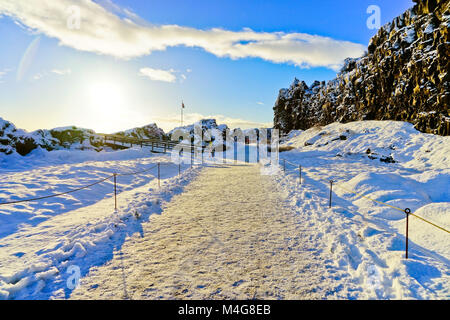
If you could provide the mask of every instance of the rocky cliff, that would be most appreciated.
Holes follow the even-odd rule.
[[[360,120],[394,120],[412,122],[419,131],[443,135],[450,135],[450,115],[448,107],[450,100],[449,75],[449,46],[450,0],[413,0],[416,5],[380,29],[370,41],[367,52],[363,57],[356,59],[347,59],[336,78],[326,83],[317,81],[310,86],[296,78],[289,89],[281,89],[274,107],[274,127],[286,132],[295,129],[305,129],[317,125],[325,125],[336,121],[345,122]]]

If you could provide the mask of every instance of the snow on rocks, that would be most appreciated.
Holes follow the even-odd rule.
[[[61,127],[48,130],[37,130],[30,133],[17,128],[10,122],[0,118],[0,159],[6,155],[13,155],[18,154],[22,156],[30,154],[33,150],[42,149],[49,151],[58,150],[86,150],[99,152],[105,150],[110,150],[104,143],[104,138],[93,130],[81,128],[74,126]],[[140,139],[159,138],[165,137],[165,132],[154,124],[153,124],[116,133],[118,135]]]
[[[178,140],[179,137],[171,137],[174,133],[178,134],[182,131],[187,133],[194,144],[199,145],[203,144],[205,145],[213,140],[217,140],[216,137],[210,135],[211,130],[217,130],[224,135],[228,129],[228,126],[223,124],[218,125],[215,119],[203,119],[191,125],[189,125],[175,128],[168,133],[168,136],[172,138],[172,140]],[[190,144],[192,142],[188,140],[182,142]]]
[[[141,127],[135,128],[120,132],[116,133],[118,135],[122,135],[126,137],[128,137],[140,139],[151,139],[158,138],[162,139],[166,136],[163,130],[160,128],[154,123]]]

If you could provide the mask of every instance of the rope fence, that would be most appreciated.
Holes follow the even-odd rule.
[[[114,174],[103,179],[88,185],[79,188],[64,192],[52,195],[45,196],[27,199],[14,201],[0,203],[0,205],[7,205],[20,203],[27,202],[36,201],[50,198],[68,194],[82,190],[94,186],[114,177]]]
[[[151,146],[152,153],[156,152],[155,147],[164,150],[164,154],[178,145],[185,148],[183,149],[190,148],[191,158],[191,168],[195,166],[193,157],[196,152],[201,153],[202,157],[202,166],[204,163],[204,153],[206,146],[199,146],[192,144],[188,144],[172,141],[166,141],[158,139],[140,139],[132,137],[128,137],[119,135],[114,135],[100,134],[103,138],[105,143],[109,140],[114,142],[114,145],[116,142],[124,144],[128,142],[131,146],[135,145],[146,146]],[[109,179],[114,178],[115,208],[117,211],[117,177],[126,176],[132,176],[145,173],[157,167],[158,167],[158,186],[160,186],[160,167],[161,163],[154,165],[147,169],[139,171],[127,173],[115,173],[105,178],[85,186],[79,188],[56,194],[45,196],[13,201],[4,202],[0,202],[0,206],[28,202],[37,201],[60,196],[76,192],[102,183]],[[181,162],[178,166],[179,176],[181,173]]]
[[[68,194],[83,190],[102,183],[112,178],[113,178],[114,188],[115,210],[117,210],[117,177],[132,176],[146,173],[155,168],[157,168],[158,187],[161,187],[161,164],[171,164],[168,162],[159,162],[146,169],[133,172],[115,173],[93,183],[74,189],[51,195],[20,200],[9,201],[5,202],[0,202],[0,206],[43,200]],[[342,186],[342,182],[337,185],[333,179],[327,181],[323,179],[312,179],[317,181],[319,180],[330,184],[329,207],[332,208],[332,202],[333,186],[341,189],[345,191],[379,204],[397,210],[406,214],[406,258],[408,258],[408,241],[409,215],[413,216],[430,225],[447,233],[450,233],[450,231],[445,228],[434,223],[414,213],[408,208],[403,209],[392,205],[369,197],[363,194],[354,191]],[[286,165],[288,164],[295,167],[295,171],[298,171],[299,184],[302,185],[302,173],[304,170],[300,164],[293,163],[285,159],[279,159],[282,160],[283,172],[286,173],[287,169]],[[199,166],[203,166],[205,162],[203,153],[204,149],[202,147],[201,158],[201,164],[195,164],[194,157],[193,158],[194,152],[192,152],[195,147],[191,145],[188,146],[191,147],[191,160],[190,167]],[[178,164],[178,175],[181,175],[181,160]],[[223,158],[223,163],[227,163],[226,157]],[[235,158],[233,162],[237,162]],[[163,148],[166,150],[170,148]]]
[[[352,193],[358,196],[369,200],[384,206],[386,206],[404,213],[406,214],[406,233],[405,256],[408,260],[408,247],[409,219],[410,215],[415,217],[430,225],[431,225],[447,233],[450,233],[450,231],[414,213],[408,208],[403,209],[389,204],[369,197],[363,194],[354,191],[349,189],[342,186],[342,183],[338,184],[335,184],[336,181],[332,179],[327,181],[323,179],[312,179],[318,181],[319,180],[330,184],[329,208],[333,207],[332,206],[332,201],[333,185],[347,192]],[[292,163],[285,159],[279,159],[283,161],[283,172],[286,173],[286,164],[296,167],[295,172],[298,168],[299,174],[299,184],[302,185],[302,166],[298,164]]]
[[[161,187],[161,165],[172,164],[171,162],[159,162],[146,169],[134,172],[124,173],[115,173],[95,182],[89,184],[78,188],[55,194],[44,196],[25,199],[20,200],[16,200],[4,202],[0,202],[0,206],[17,204],[19,203],[32,202],[52,198],[57,197],[68,194],[83,190],[102,183],[108,180],[113,178],[114,187],[115,209],[117,211],[117,177],[133,176],[146,173],[155,168],[158,168],[157,172],[158,186]],[[192,168],[196,166],[203,166],[206,162],[203,156],[201,160],[201,164],[196,164],[194,159],[192,156],[190,166]],[[181,175],[182,170],[181,161],[178,164],[178,175]],[[224,159],[223,163],[227,163],[227,159]]]
[[[161,162],[158,163],[144,170],[134,172],[126,173],[115,173],[107,177],[87,185],[71,190],[51,195],[20,200],[17,200],[5,202],[0,202],[0,206],[9,205],[27,202],[31,202],[57,197],[68,194],[83,190],[102,183],[114,177],[114,188],[115,198],[117,195],[117,177],[124,176],[130,176],[142,174],[147,172],[157,167],[160,169]],[[160,170],[158,170],[158,183],[160,187]],[[178,174],[181,175],[181,163],[179,166],[179,170]],[[117,211],[117,200],[116,202],[115,208]]]

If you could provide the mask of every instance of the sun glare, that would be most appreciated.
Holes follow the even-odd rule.
[[[115,84],[111,83],[107,83],[99,82],[91,85],[89,89],[89,95],[91,107],[98,111],[108,113],[114,113],[120,110],[121,107],[123,107],[123,94],[119,86]]]
[[[90,84],[87,88],[88,102],[90,118],[88,122],[92,122],[92,126],[96,131],[106,133],[114,131],[119,131],[118,128],[122,126],[124,121],[127,117],[127,106],[124,91],[120,85],[110,81],[97,81]]]

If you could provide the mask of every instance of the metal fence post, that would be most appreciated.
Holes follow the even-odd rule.
[[[260,163],[260,146],[259,141],[259,137],[258,135],[257,142],[257,152],[256,150],[257,156],[257,163]]]
[[[227,148],[226,144],[226,140],[224,140],[223,143],[223,163],[226,163],[226,148]]]
[[[245,136],[244,139],[244,153],[245,163],[249,163],[249,153],[250,155],[249,148],[249,137]]]
[[[238,150],[237,137],[234,137],[234,164],[238,163],[237,162],[238,154]]]
[[[330,191],[329,204],[329,208],[333,207],[332,206],[332,192],[333,180],[330,180]]]
[[[158,186],[160,189],[160,162],[158,162]]]
[[[300,164],[299,166],[299,183],[301,186],[302,182],[302,168]]]
[[[406,239],[405,256],[407,260],[408,258],[408,242],[409,238],[408,234],[409,230],[409,216],[411,212],[412,211],[408,208],[405,209],[406,217]]]
[[[117,210],[117,173],[114,173],[114,192],[115,206],[115,210]]]

